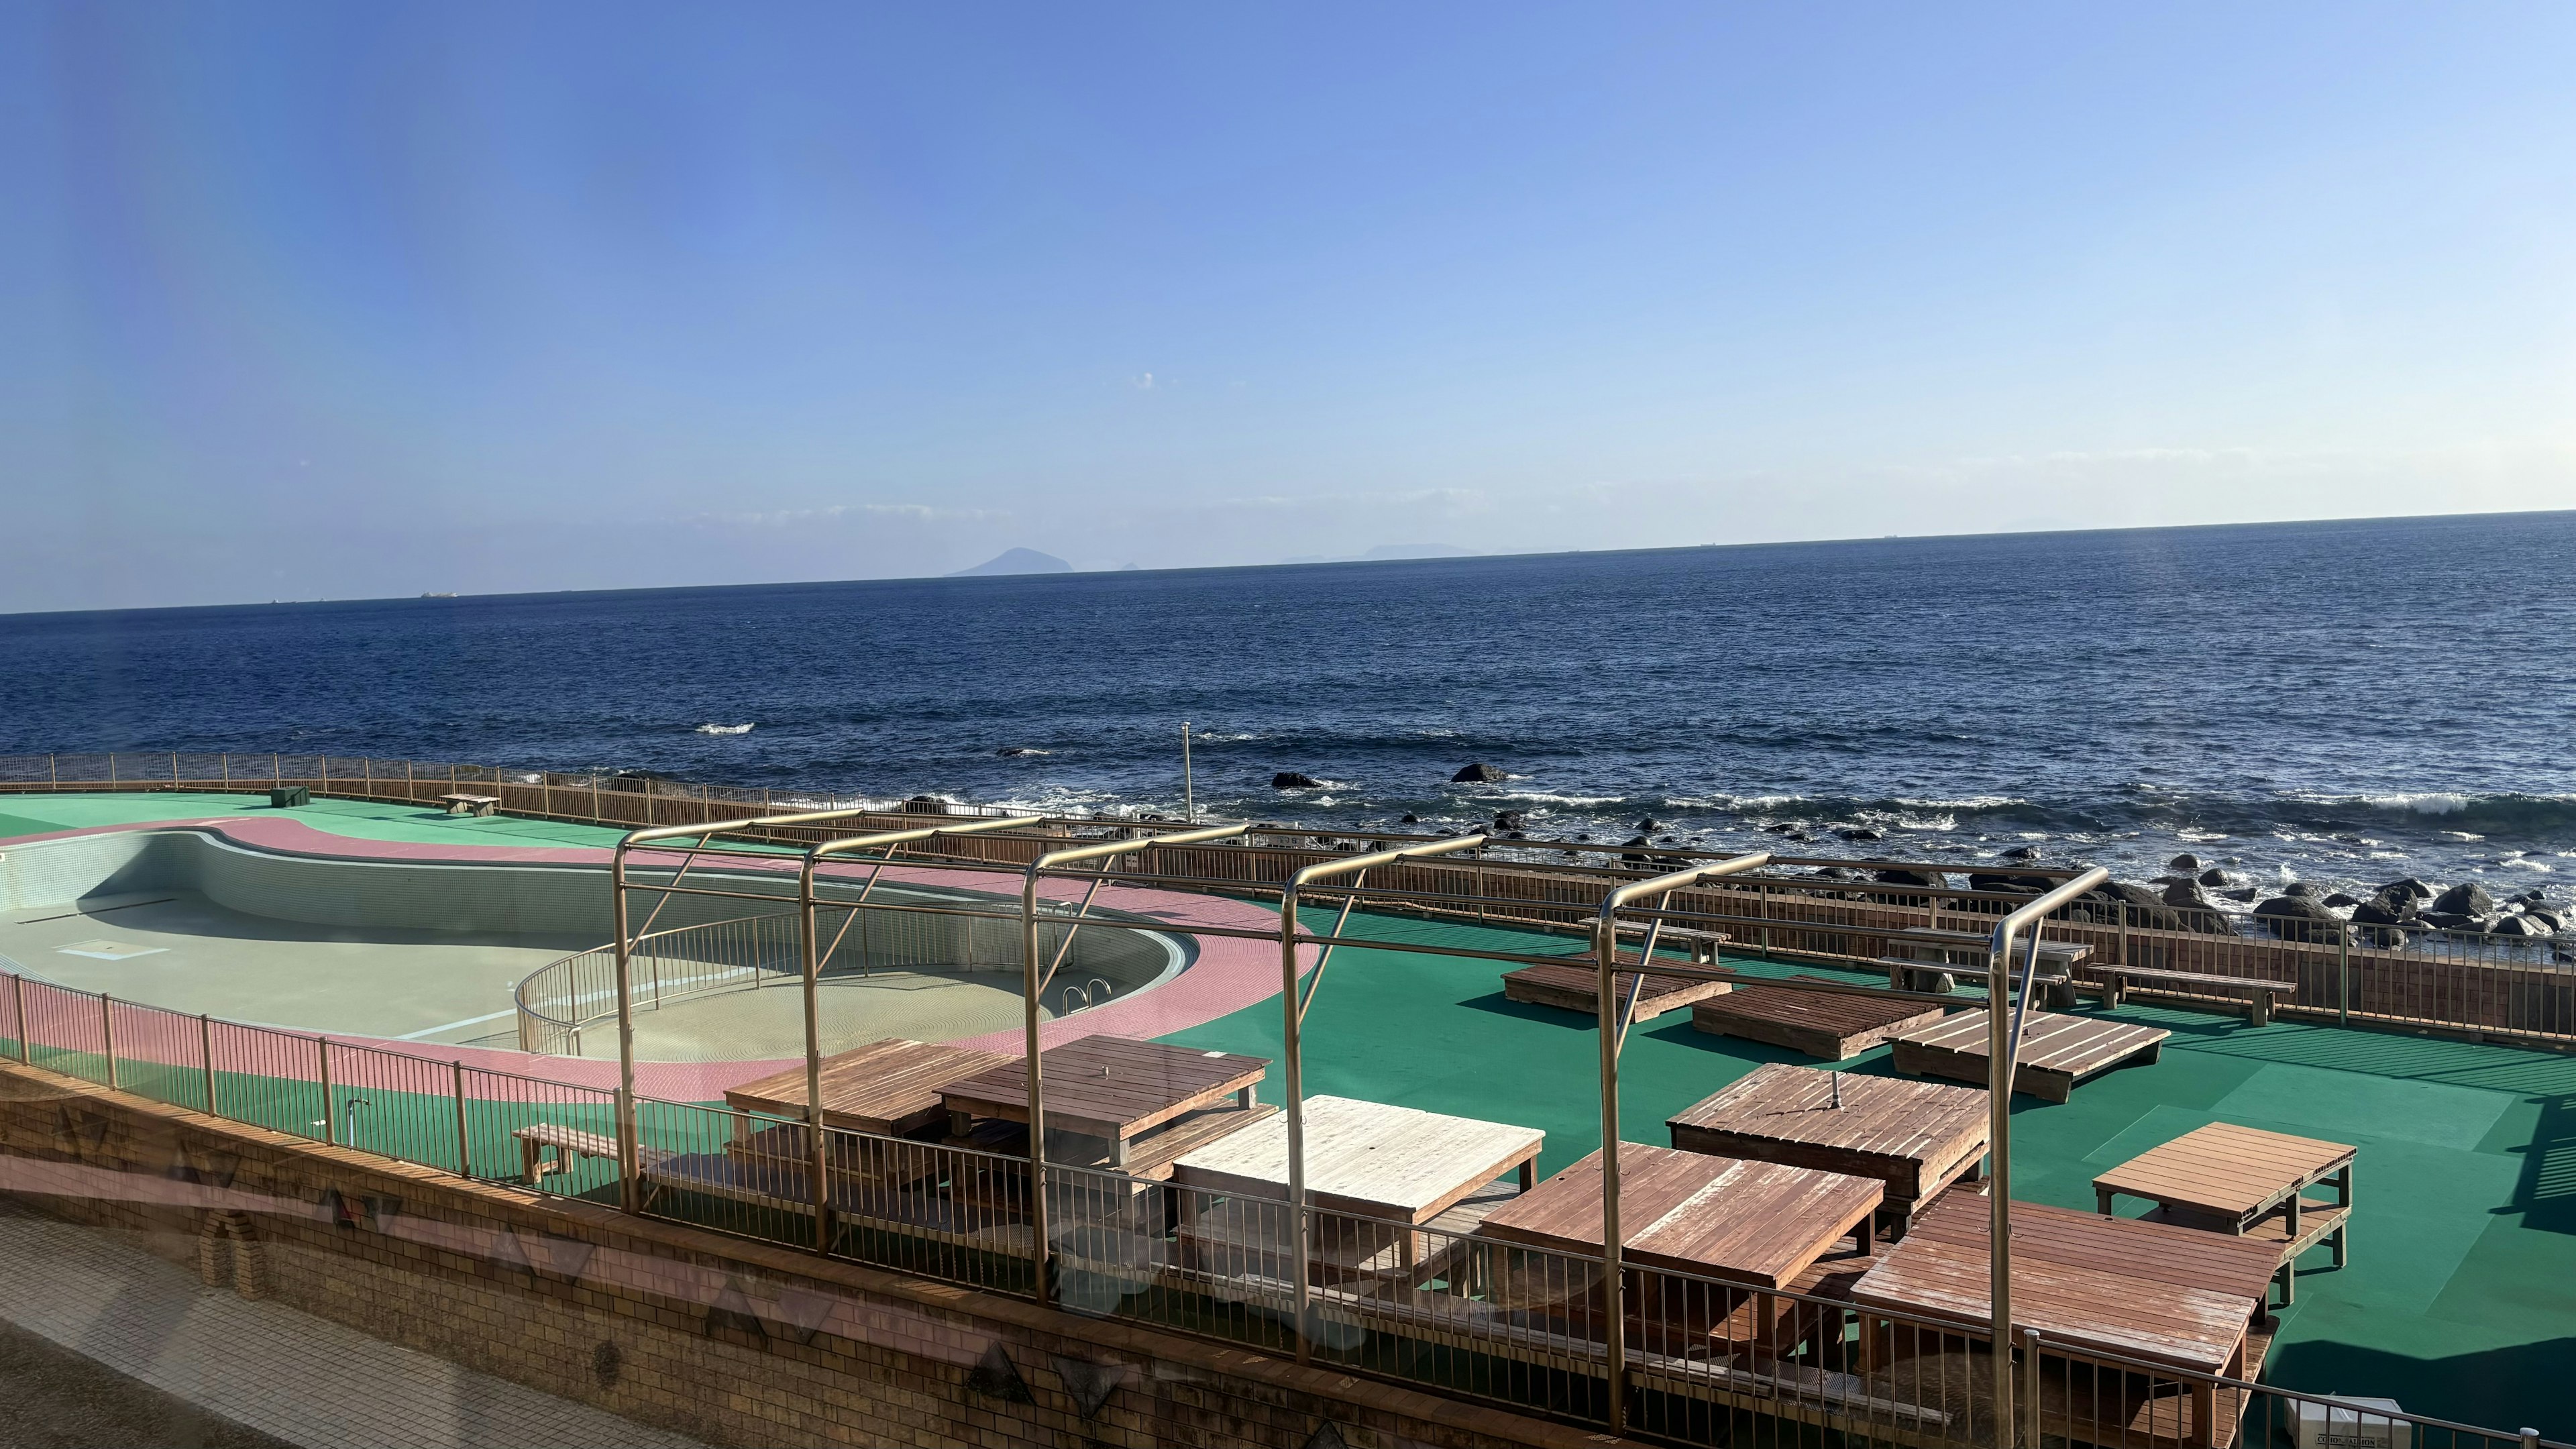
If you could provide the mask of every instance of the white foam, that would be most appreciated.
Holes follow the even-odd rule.
[[[697,733],[716,736],[729,736],[747,734],[756,727],[751,723],[731,724],[703,723],[695,727]]]

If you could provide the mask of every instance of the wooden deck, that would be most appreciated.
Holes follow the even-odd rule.
[[[2332,1242],[2335,1267],[2347,1262],[2354,1146],[2222,1123],[2210,1123],[2116,1167],[2093,1180],[2098,1208],[2109,1213],[2116,1195],[2138,1196],[2158,1204],[2147,1216],[2151,1220],[2224,1233],[2271,1244],[2278,1255],[2278,1281],[2284,1306],[2295,1300],[2296,1257],[2321,1242]],[[2329,1182],[2338,1190],[2334,1201],[2306,1197],[2306,1188]]]
[[[1334,1096],[1313,1096],[1304,1101],[1305,1184],[1312,1207],[1424,1225],[1508,1171],[1527,1179],[1545,1140],[1540,1130]],[[1174,1185],[1285,1200],[1288,1195],[1287,1117],[1284,1113],[1176,1160]]]
[[[1871,1217],[1885,1194],[1879,1180],[1623,1142],[1620,1149],[1624,1251],[1632,1263],[1777,1290],[1784,1287]],[[1602,1247],[1601,1155],[1597,1150],[1488,1216],[1479,1234],[1488,1239],[1562,1252],[1598,1253]]]
[[[1268,1059],[1177,1047],[1150,1041],[1094,1035],[1047,1049],[1040,1058],[1049,1129],[1124,1143],[1155,1127],[1233,1096],[1248,1107],[1251,1087],[1265,1076]],[[942,1104],[952,1116],[1026,1122],[1027,1080],[1024,1061],[1014,1059],[941,1088]]]
[[[2012,1090],[2057,1102],[2068,1101],[2075,1086],[2122,1065],[2154,1063],[2169,1032],[2162,1029],[2090,1018],[2032,1011],[2026,1019]],[[1901,1074],[1938,1076],[1983,1085],[1989,1078],[1987,1013],[1972,1009],[1893,1038],[1893,1065]]]
[[[1989,1123],[1984,1094],[1964,1088],[1771,1063],[1668,1120],[1673,1146],[1684,1150],[1781,1163],[1879,1179],[1887,1185],[1878,1220],[1891,1236],[1901,1239],[1914,1215],[1955,1181],[1975,1176],[1988,1145]],[[1834,1106],[1838,1075],[1840,1107]]]
[[[1547,965],[1525,966],[1503,975],[1506,998],[1598,1017],[1598,971],[1593,965]],[[1642,1022],[1728,992],[1729,984],[1645,972],[1643,990],[1636,1003],[1632,1020]],[[1639,972],[1620,971],[1615,980],[1623,1001],[1629,992],[1638,990]]]
[[[2087,1352],[2108,1353],[2189,1373],[2246,1375],[2273,1268],[2272,1250],[2265,1245],[2214,1233],[2019,1202],[2012,1204],[2015,1324],[2040,1333],[2050,1354],[2080,1360]],[[1982,1333],[1989,1319],[1988,1199],[1965,1193],[1948,1195],[1922,1215],[1907,1242],[1891,1248],[1851,1291],[1855,1306],[1919,1316]],[[2109,1401],[2060,1406],[2079,1422],[2088,1414],[2103,1419],[2106,1430],[2134,1423],[2150,1442],[2226,1445],[2233,1437],[2236,1406],[2203,1389],[2140,1399],[2128,1393],[2133,1375],[2076,1373],[2061,1377],[2059,1388],[2114,1384]],[[1882,1372],[1919,1339],[1865,1327],[1860,1343],[1871,1370]]]
[[[824,1058],[821,1065],[823,1119],[827,1127],[901,1137],[945,1123],[947,1113],[939,1092],[952,1083],[1016,1060],[1006,1054],[889,1038]],[[806,1072],[801,1065],[725,1090],[724,1099],[734,1108],[802,1119],[806,1105]]]
[[[1762,1042],[1830,1060],[1846,1060],[1892,1036],[1937,1022],[1944,1012],[1940,1006],[1866,995],[1746,985],[1715,999],[1700,1000],[1692,1009],[1692,1024],[1697,1031]]]

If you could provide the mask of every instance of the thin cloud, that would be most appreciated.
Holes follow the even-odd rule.
[[[712,513],[697,515],[695,521],[739,527],[773,528],[860,518],[890,519],[919,523],[1000,521],[1012,516],[1005,510],[943,508],[913,503],[876,503],[872,502],[756,512]]]

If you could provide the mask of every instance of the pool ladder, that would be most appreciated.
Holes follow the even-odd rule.
[[[1069,1016],[1077,1010],[1087,1009],[1114,996],[1114,987],[1103,979],[1096,977],[1079,986],[1069,983],[1063,990],[1061,1015]],[[1080,1008],[1073,1005],[1078,998],[1081,1003]]]

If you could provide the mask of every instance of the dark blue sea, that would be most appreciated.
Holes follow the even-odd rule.
[[[2576,871],[2576,512],[1224,569],[276,605],[0,617],[0,751],[317,751],[549,768],[650,770],[694,780],[893,799],[919,792],[1057,811],[1179,811],[1182,721],[1191,722],[1199,813],[1366,833],[1414,813],[1428,827],[1465,827],[1514,809],[1535,836],[1626,840],[1649,817],[1659,838],[1718,845],[1780,840],[1761,827],[1785,823],[1835,849],[1972,861],[2030,844],[2049,862],[2099,861],[2142,876],[2185,849],[2265,883],[2471,878],[2559,895]],[[1448,784],[1471,761],[1509,772],[1497,785]],[[1273,790],[1280,770],[1325,781],[1313,790]],[[1878,829],[1886,844],[1847,845],[1835,829]]]

